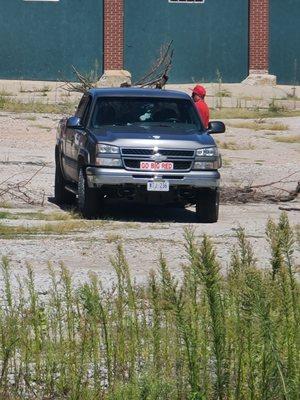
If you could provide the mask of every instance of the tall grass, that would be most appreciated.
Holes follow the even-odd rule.
[[[57,103],[43,102],[39,100],[33,101],[35,100],[29,100],[25,102],[20,101],[16,99],[3,96],[0,92],[0,110],[2,111],[19,113],[23,112],[30,113],[44,113],[67,114],[74,113],[75,103],[70,101],[66,102]]]
[[[58,272],[49,265],[49,294],[40,295],[36,287],[32,269],[28,266],[27,279],[14,279],[7,257],[2,259],[2,284],[0,316],[0,398],[10,400],[24,399],[121,400],[177,400],[280,399],[297,400],[300,392],[299,289],[293,258],[294,235],[286,215],[282,214],[278,222],[269,221],[265,232],[270,246],[270,261],[264,266],[257,266],[252,248],[243,229],[238,228],[236,245],[232,250],[227,274],[223,274],[211,241],[206,235],[199,244],[192,230],[185,230],[185,241],[187,261],[183,268],[183,277],[179,282],[172,274],[162,254],[159,259],[159,271],[150,273],[147,284],[139,286],[132,281],[122,246],[118,245],[111,262],[116,274],[116,284],[110,289],[104,289],[98,277],[92,273],[88,282],[74,288],[69,271],[62,265]]]

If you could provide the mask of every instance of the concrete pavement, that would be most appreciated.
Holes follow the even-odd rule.
[[[213,83],[193,82],[189,84],[167,84],[166,89],[180,90],[185,92],[191,94],[191,88],[198,83],[202,84],[207,89],[207,102],[211,108],[229,107],[248,108],[268,108],[270,103],[274,102],[276,106],[288,109],[300,109],[300,86],[284,85],[268,86],[270,85],[259,85],[255,86],[243,83]],[[38,81],[14,80],[0,80],[0,96],[7,96],[24,102],[31,101],[37,101],[53,103],[59,102],[74,101],[76,102],[81,95],[77,93],[69,93],[64,88],[64,82]]]

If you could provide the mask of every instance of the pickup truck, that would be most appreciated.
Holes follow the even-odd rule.
[[[133,201],[160,205],[173,204],[182,205],[195,204],[198,222],[212,223],[218,221],[220,175],[218,170],[221,166],[221,157],[212,134],[225,132],[225,125],[219,121],[211,121],[205,130],[192,99],[186,94],[178,91],[136,88],[109,88],[107,89],[92,89],[83,95],[74,116],[62,119],[59,123],[55,151],[55,198],[57,203],[73,203],[77,198],[79,210],[85,218],[93,218],[103,212],[103,202],[113,198],[128,199]]]

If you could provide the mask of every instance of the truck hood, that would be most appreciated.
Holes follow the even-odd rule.
[[[202,147],[215,145],[214,139],[209,135],[193,128],[191,129],[174,126],[151,126],[151,127],[140,125],[137,126],[132,125],[128,126],[113,126],[96,129],[92,131],[97,142],[102,142],[121,147],[151,147],[155,146],[173,148],[190,148],[194,150],[199,145]]]

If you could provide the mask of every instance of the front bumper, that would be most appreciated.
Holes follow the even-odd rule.
[[[147,185],[147,181],[160,180],[168,180],[171,187],[174,186],[187,186],[195,188],[209,188],[213,189],[220,186],[220,175],[217,170],[209,171],[191,171],[184,173],[179,173],[171,172],[167,173],[161,172],[150,172],[130,171],[123,169],[91,167],[87,167],[86,172],[87,180],[89,187],[100,188],[104,185],[118,186],[127,184],[140,185]]]

